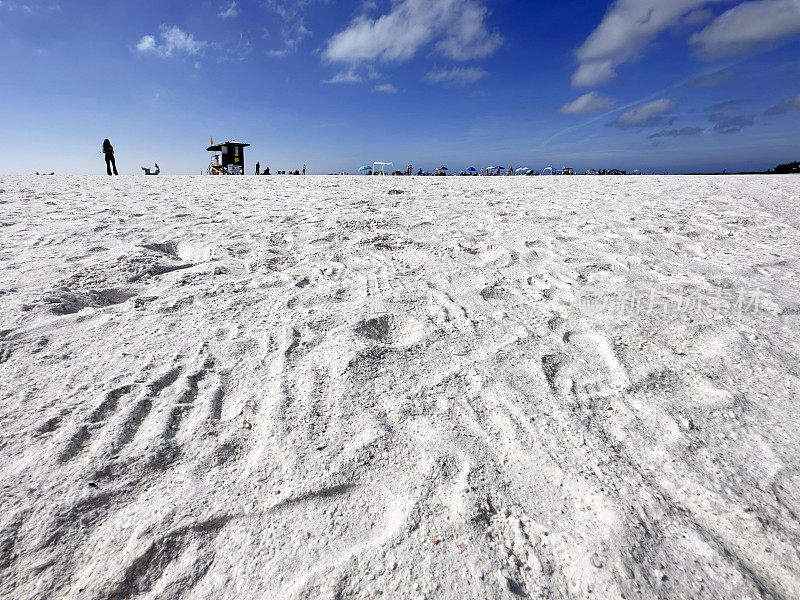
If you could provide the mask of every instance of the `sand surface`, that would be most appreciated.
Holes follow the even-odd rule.
[[[800,178],[796,177],[548,177],[535,178],[181,177],[0,177],[0,596],[11,599],[474,598],[800,598]]]

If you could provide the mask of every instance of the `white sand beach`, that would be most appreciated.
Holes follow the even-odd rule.
[[[800,598],[800,180],[794,176],[501,177],[1,177],[0,182],[0,597],[11,599],[590,598]]]

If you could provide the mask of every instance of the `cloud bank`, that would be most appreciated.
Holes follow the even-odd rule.
[[[580,65],[571,78],[574,87],[585,87],[599,85],[607,82],[616,76],[616,67],[640,56],[645,47],[662,31],[679,23],[683,17],[710,3],[724,0],[617,0],[610,8],[599,25],[575,53]]]
[[[800,32],[800,0],[753,0],[740,3],[715,18],[707,7],[727,0],[615,0],[598,26],[576,51],[578,67],[572,76],[573,87],[590,87],[606,83],[617,76],[617,67],[640,57],[648,45],[660,34],[670,28],[695,28],[712,19],[711,23],[690,37],[689,42],[701,57],[711,59],[745,53],[767,44]]]
[[[437,51],[448,58],[461,61],[487,56],[496,50],[503,41],[500,35],[489,30],[486,24],[487,8],[476,0],[403,0],[394,3],[391,11],[375,19],[363,15],[357,18],[344,30],[334,35],[328,42],[323,56],[329,61],[355,64],[371,61],[400,62],[410,60],[423,46],[435,42]]]
[[[800,32],[800,0],[756,0],[742,3],[722,14],[703,30],[693,35],[690,41],[702,57],[710,59],[745,53],[761,45],[776,41],[787,36]]]

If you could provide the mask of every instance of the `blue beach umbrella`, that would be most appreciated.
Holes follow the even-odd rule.
[[[366,165],[359,167],[359,172],[370,171],[372,170],[372,167],[367,165]]]

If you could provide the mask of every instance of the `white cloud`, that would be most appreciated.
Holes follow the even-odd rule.
[[[389,61],[405,61],[410,59],[425,45],[436,42],[436,49],[445,56],[454,60],[465,60],[486,56],[495,51],[503,41],[499,34],[489,31],[486,24],[487,8],[477,0],[395,0],[391,11],[375,19],[363,15],[355,19],[349,27],[330,38],[324,53],[325,59],[335,62],[348,62],[352,64],[376,60]]]
[[[661,122],[664,115],[672,111],[676,107],[676,103],[669,99],[662,98],[639,106],[629,111],[623,113],[614,121],[610,125],[622,128],[627,128],[644,127],[657,124]]]
[[[155,36],[151,35],[146,35],[142,37],[136,46],[137,51],[144,53],[153,53],[166,58],[176,54],[197,55],[207,43],[195,39],[193,34],[188,34],[176,26],[168,27],[162,24],[160,33],[161,43],[158,42]]]
[[[702,56],[712,59],[746,52],[762,44],[771,42],[800,32],[800,0],[758,0],[744,2],[722,14],[703,30],[693,35],[690,40]]]
[[[324,83],[338,84],[339,83],[357,83],[362,81],[362,77],[357,74],[351,70],[347,71],[341,72],[337,74],[329,80],[325,80]]]
[[[148,52],[156,50],[157,44],[155,38],[151,35],[145,35],[140,40],[136,47],[139,52]]]
[[[234,18],[238,16],[240,12],[237,5],[237,2],[233,1],[226,10],[220,12],[218,15],[220,18],[225,19]]]
[[[454,68],[428,72],[425,77],[428,82],[435,83],[454,83],[460,85],[464,85],[476,82],[489,75],[488,71],[480,68],[471,67],[465,68],[456,67]]]
[[[392,94],[397,93],[397,88],[393,85],[389,83],[378,85],[373,88],[373,91],[381,93]]]
[[[595,92],[590,92],[561,107],[560,112],[564,114],[579,115],[584,115],[605,112],[613,108],[617,104],[614,100]]]
[[[797,96],[785,99],[783,101],[767,110],[764,114],[768,116],[772,116],[781,115],[789,112],[800,111],[800,93]]]
[[[616,76],[616,67],[626,62],[638,58],[646,46],[662,31],[679,23],[684,15],[689,15],[706,5],[726,0],[616,0],[607,12],[599,25],[576,52],[579,65],[571,80],[574,87],[588,87],[603,84]]]

